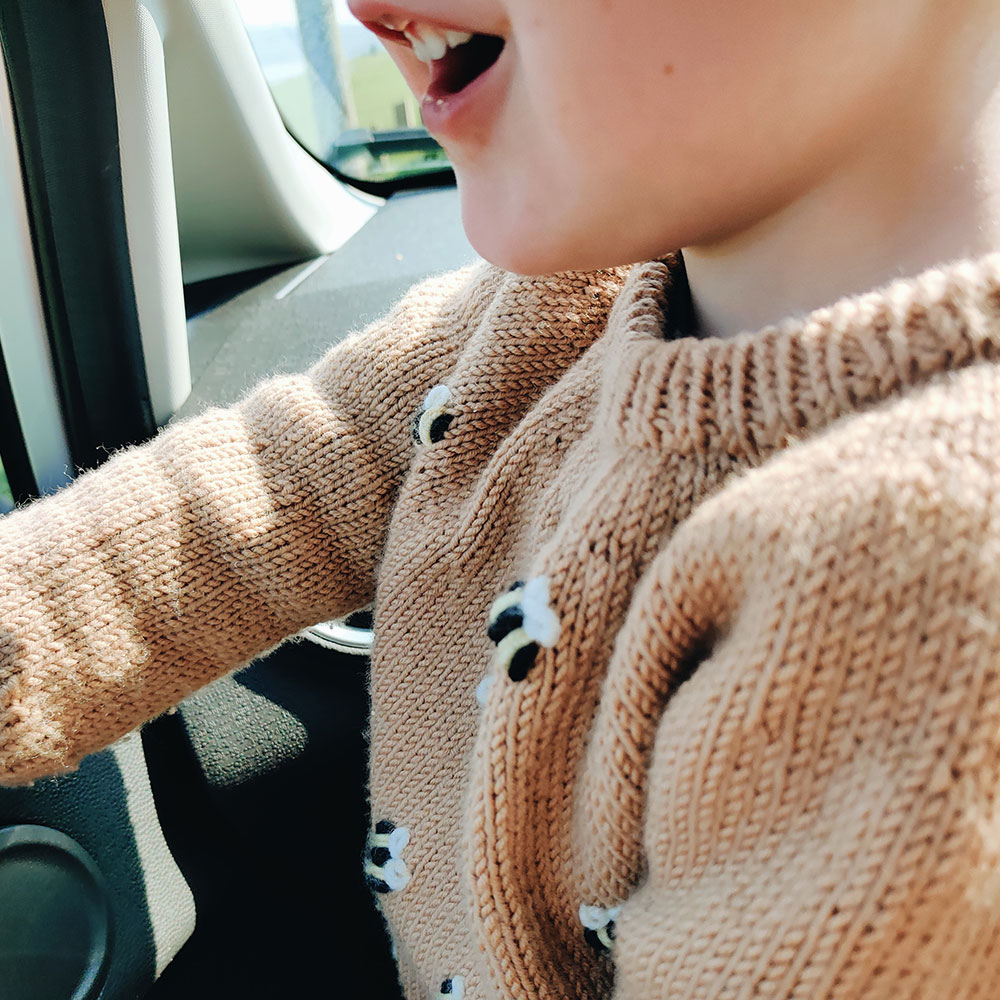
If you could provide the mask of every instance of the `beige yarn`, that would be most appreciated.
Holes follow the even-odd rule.
[[[232,410],[208,412],[115,459],[62,494],[0,521],[0,782],[19,783],[61,770],[305,626],[376,599],[371,784],[373,816],[408,828],[406,888],[382,897],[408,997],[424,1000],[448,977],[463,977],[465,998],[738,998],[991,998],[1000,996],[1000,346],[1000,256],[951,265],[764,331],[728,340],[669,339],[672,260],[626,271],[527,280],[481,268],[421,285],[388,318],[338,347],[307,375],[270,381]],[[497,653],[485,630],[491,602],[514,582],[546,577],[560,632],[519,684],[499,671],[480,708],[475,691]],[[437,384],[448,385],[451,423],[440,442],[414,445],[412,420]],[[579,907],[619,907],[612,957],[597,955],[585,940]]]

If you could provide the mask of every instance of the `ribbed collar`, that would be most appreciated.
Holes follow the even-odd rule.
[[[608,347],[617,356],[602,385],[602,413],[628,444],[691,453],[725,452],[751,461],[818,430],[844,415],[883,400],[942,372],[1000,356],[1000,253],[941,266],[866,294],[846,297],[833,305],[765,329],[728,339],[684,337],[665,341],[662,331],[676,328],[670,312],[684,311],[688,293],[681,263],[675,259],[637,265],[630,274],[610,317]]]

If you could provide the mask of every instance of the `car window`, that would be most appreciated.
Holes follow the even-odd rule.
[[[5,472],[1,460],[0,462],[0,513],[5,513],[9,511],[13,508],[13,498]]]
[[[445,153],[421,125],[419,105],[380,42],[350,15],[345,0],[236,0],[277,106],[289,130],[308,151],[343,175],[361,181],[387,181],[439,172],[449,166]]]

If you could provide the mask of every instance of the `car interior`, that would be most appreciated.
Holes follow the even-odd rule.
[[[2,0],[0,24],[0,511],[54,491],[124,446],[145,441],[168,423],[239,399],[250,386],[273,372],[303,370],[340,339],[378,317],[415,281],[476,259],[462,232],[453,175],[407,104],[338,0]],[[218,681],[65,776],[0,791],[0,1000],[107,1000],[399,995],[390,945],[362,874],[361,858],[369,822],[365,781],[369,610],[360,609],[345,621],[322,623],[231,676]]]

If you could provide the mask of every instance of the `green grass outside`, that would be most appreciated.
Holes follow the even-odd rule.
[[[349,66],[357,116],[358,127],[374,131],[401,127],[396,111],[400,104],[405,105],[409,124],[420,125],[419,106],[388,54],[381,51],[355,58]]]
[[[387,53],[379,50],[356,58],[348,65],[356,113],[356,127],[372,131],[377,131],[421,124],[418,104]],[[304,146],[320,157],[328,155],[329,139],[324,140],[318,122],[309,78],[304,74],[271,85],[275,100],[289,128]],[[437,169],[447,165],[447,158],[442,150],[426,153],[396,153],[376,159],[359,157],[348,164],[339,164],[345,172],[361,178],[377,180],[401,177]],[[405,108],[405,122],[401,122],[400,105]]]

